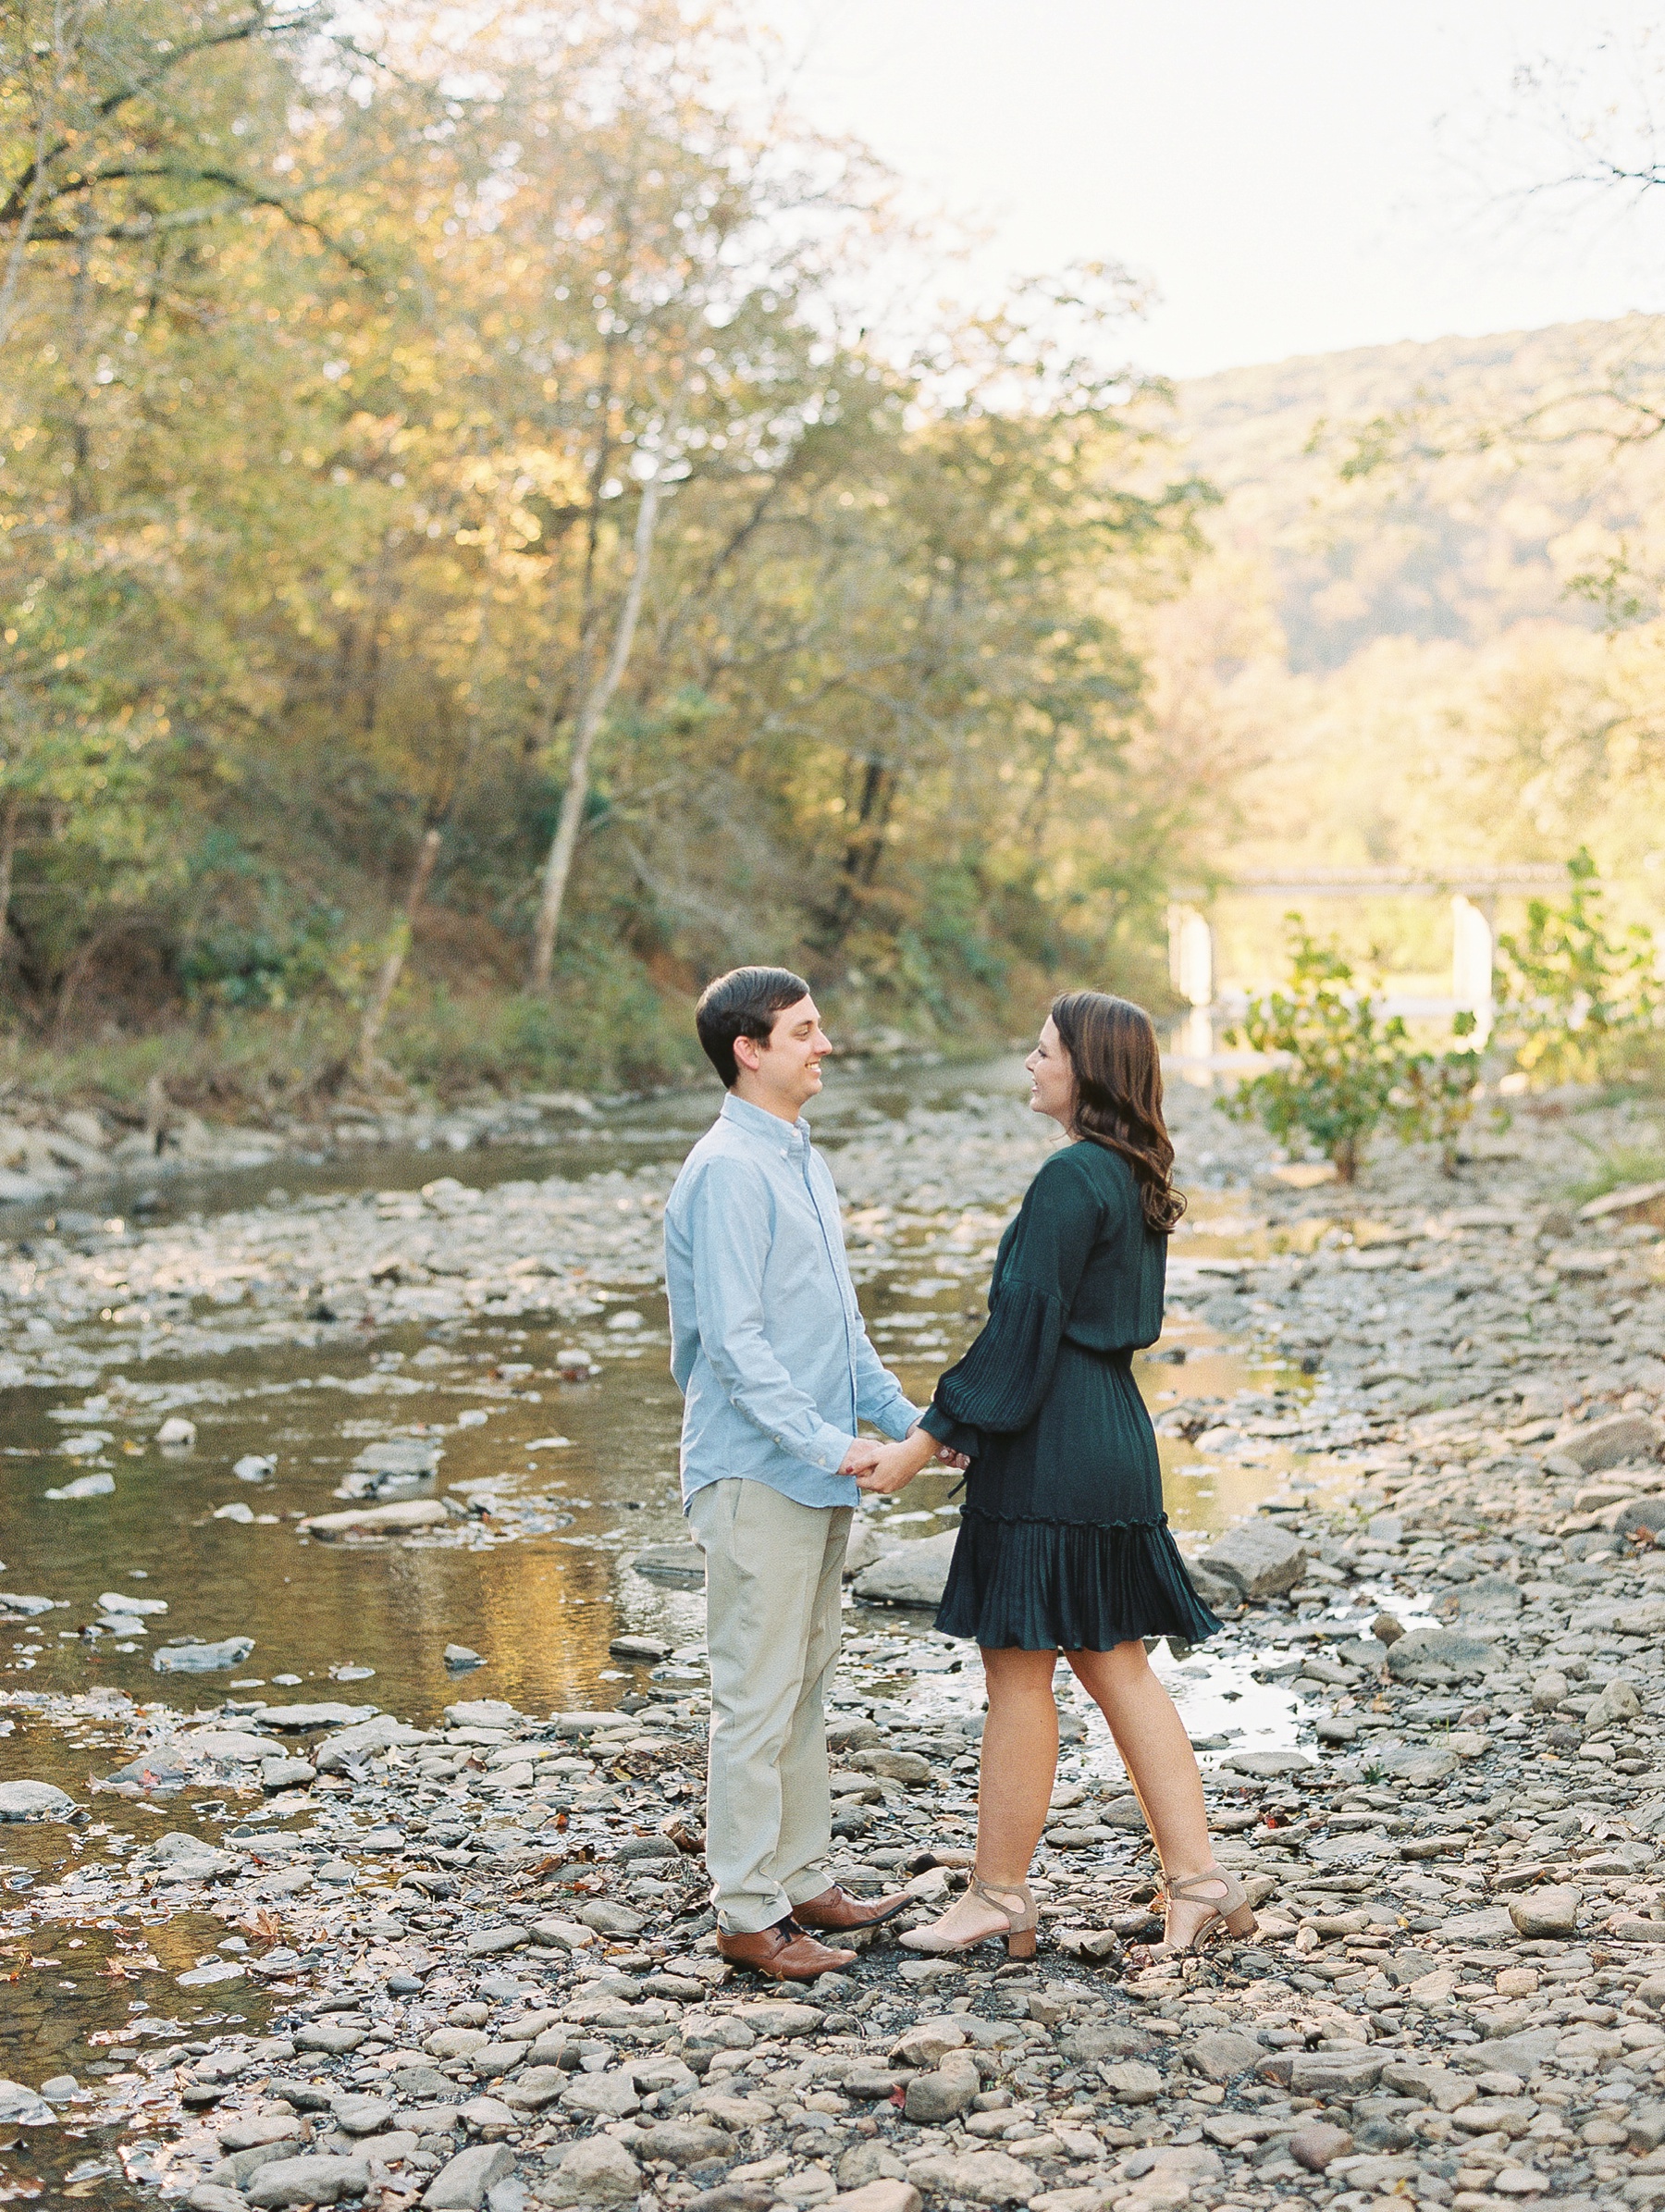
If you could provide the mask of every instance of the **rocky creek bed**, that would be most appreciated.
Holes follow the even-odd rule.
[[[1186,1538],[1227,1627],[1208,1648],[1161,1658],[1200,1735],[1223,1859],[1253,1885],[1262,1934],[1168,1970],[1133,1971],[1128,1946],[1151,1932],[1152,1858],[1100,1722],[1067,1702],[1058,1793],[1037,1869],[1044,1946],[1034,1964],[915,1959],[882,1930],[853,1973],[790,1993],[753,1985],[716,1958],[698,1858],[705,1704],[693,1592],[622,1613],[582,1702],[532,1696],[500,1667],[380,1711],[357,1681],[242,1677],[240,1656],[165,1640],[185,1612],[138,1613],[134,1588],[39,1547],[0,1603],[17,1622],[0,1709],[6,1916],[0,1930],[0,2199],[241,2206],[798,2207],[1254,2206],[1665,2202],[1665,1745],[1660,1745],[1665,1304],[1655,1197],[1622,1195],[1583,1217],[1562,1199],[1590,1144],[1634,1143],[1634,1115],[1533,1118],[1480,1143],[1455,1186],[1413,1155],[1388,1153],[1357,1190],[1290,1188],[1259,1143],[1181,1091],[1175,1108],[1202,1229],[1174,1245],[1171,1333],[1141,1375],[1185,1482],[1260,1511]],[[112,1488],[53,1503],[71,1515],[159,1482],[233,1402],[245,1443],[262,1416],[239,1361],[328,1358],[390,1417],[290,1494],[280,1452],[247,1483],[245,1596],[314,1554],[371,1578],[497,1543],[534,1550],[527,1475],[454,1477],[439,1458],[503,1423],[568,1427],[592,1366],[646,1379],[662,1353],[655,1248],[666,1169],[658,1162],[610,1176],[344,1196],[101,1237],[31,1234],[6,1260],[14,1404],[35,1392],[80,1448],[18,1447],[31,1497],[108,1472]],[[927,1487],[862,1529],[832,1734],[841,1877],[860,1891],[905,1882],[928,1917],[962,1877],[972,1833],[980,1696],[974,1659],[919,1627],[952,1505]],[[886,1339],[914,1386],[964,1338],[997,1231],[1037,1154],[1038,1131],[1007,1099],[980,1095],[846,1128],[836,1162],[865,1286],[888,1285]],[[615,1542],[606,1576],[653,1597],[689,1576],[672,1510],[660,1503],[655,1543]],[[300,1531],[305,1521],[396,1505],[438,1505],[417,1526]],[[452,1391],[445,1422],[398,1420],[402,1383]],[[1218,1335],[1261,1346],[1262,1365],[1233,1373],[1211,1347]],[[486,1333],[491,1369],[462,1376]]]

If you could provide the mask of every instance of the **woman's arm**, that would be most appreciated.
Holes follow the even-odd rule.
[[[858,1489],[866,1492],[884,1495],[895,1493],[906,1486],[938,1452],[937,1440],[921,1425],[915,1427],[904,1440],[880,1449],[874,1466],[856,1477]]]

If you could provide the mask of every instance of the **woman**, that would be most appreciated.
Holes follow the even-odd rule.
[[[1128,1001],[1079,991],[1057,998],[1029,1061],[1031,1109],[1056,1120],[1072,1141],[1042,1165],[999,1247],[990,1291],[990,1320],[963,1359],[942,1378],[920,1427],[857,1479],[867,1491],[900,1490],[944,1444],[971,1459],[961,1524],[936,1626],[980,1645],[987,1689],[976,1868],[968,1892],[933,1925],[902,1936],[913,1949],[945,1953],[1002,1934],[1013,1958],[1033,1955],[1037,1915],[1026,1880],[1054,1783],[1058,1736],[1052,1681],[1059,1652],[1104,1712],[1158,1849],[1164,1875],[1165,1955],[1190,1951],[1222,1928],[1245,1935],[1256,1924],[1240,1885],[1214,1863],[1197,1762],[1176,1708],[1150,1667],[1142,1638],[1168,1634],[1196,1643],[1221,1625],[1197,1597],[1165,1520],[1155,1435],[1130,1371],[1133,1350],[1153,1343],[1161,1330],[1166,1241],[1186,1203],[1170,1180],[1174,1149],[1164,1124],[1158,1045],[1148,1016]]]

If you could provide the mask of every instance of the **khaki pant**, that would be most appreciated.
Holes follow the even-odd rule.
[[[720,1924],[732,1933],[757,1934],[832,1885],[824,1862],[832,1838],[823,1699],[841,1638],[841,1580],[853,1509],[805,1507],[760,1482],[728,1477],[696,1490],[687,1506],[692,1531],[705,1553],[711,1704],[706,1853]]]

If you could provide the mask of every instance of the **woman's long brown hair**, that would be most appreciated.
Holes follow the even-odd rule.
[[[1175,1152],[1162,1111],[1163,1089],[1157,1040],[1149,1016],[1133,1003],[1100,992],[1079,991],[1060,995],[1052,1005],[1051,1016],[1069,1059],[1076,1085],[1075,1133],[1121,1155],[1134,1170],[1146,1225],[1157,1234],[1169,1234],[1184,1213],[1187,1201],[1170,1180]]]

